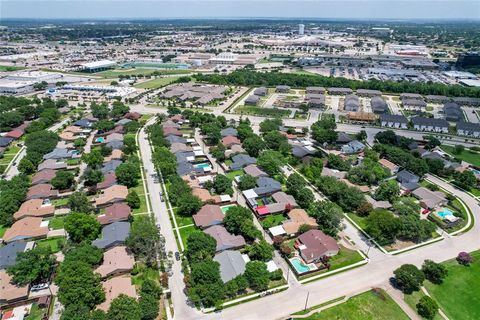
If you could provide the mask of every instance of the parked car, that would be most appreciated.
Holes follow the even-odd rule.
[[[49,285],[48,283],[42,283],[40,284],[39,284],[32,286],[30,290],[33,291],[39,291],[45,289],[46,289],[50,286]]]
[[[175,252],[175,257],[177,261],[180,261],[180,256],[179,252]]]

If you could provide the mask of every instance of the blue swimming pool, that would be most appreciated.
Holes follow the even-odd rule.
[[[194,166],[197,168],[210,168],[210,165],[207,163],[201,163]]]
[[[104,142],[105,139],[103,138],[105,137],[98,137],[98,139],[97,137],[95,141],[98,142],[102,143],[100,142]]]
[[[437,212],[437,215],[443,219],[448,216],[452,216],[453,214],[454,213],[450,210],[446,208],[441,209],[443,210]]]
[[[297,272],[299,274],[307,272],[311,270],[309,266],[304,264],[299,258],[293,258],[291,259],[290,260],[291,264],[293,265]]]

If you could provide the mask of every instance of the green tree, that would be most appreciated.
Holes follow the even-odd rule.
[[[65,229],[69,235],[70,240],[75,243],[80,243],[84,241],[88,242],[93,240],[97,238],[100,233],[101,229],[101,225],[94,216],[89,214],[83,213],[77,213],[75,212],[68,215],[65,219]]]
[[[291,194],[292,196],[296,198],[300,192],[306,185],[306,183],[303,177],[296,173],[292,173],[287,179],[286,181],[287,193]]]
[[[89,167],[94,168],[98,167],[99,166],[103,163],[104,158],[100,150],[96,149],[94,149],[89,153],[84,153],[82,156],[82,161],[84,161]]]
[[[261,137],[252,133],[248,137],[243,140],[242,145],[242,146],[249,155],[253,157],[258,157],[261,151],[265,149],[265,143]]]
[[[46,281],[52,272],[55,264],[55,260],[49,248],[41,247],[34,247],[36,248],[22,252],[18,252],[15,264],[7,269],[7,271],[12,277],[13,282],[18,285],[34,284]]]
[[[422,284],[425,279],[424,273],[420,270],[414,265],[410,264],[405,264],[398,268],[394,272],[396,284],[401,291],[406,294],[410,294],[415,291],[419,291]]]
[[[401,225],[400,219],[394,217],[393,214],[386,210],[377,209],[372,211],[366,220],[366,232],[372,236],[379,243],[383,245],[388,244],[394,242],[399,232]]]
[[[256,187],[256,178],[252,177],[254,176],[247,175],[242,175],[238,184],[239,189],[243,191],[244,190],[246,190],[251,189]]]
[[[189,295],[193,302],[202,302],[203,306],[210,307],[220,304],[223,299],[225,294],[224,285],[220,277],[219,264],[211,260],[205,260],[191,265],[191,275]]]
[[[83,320],[88,319],[90,320],[90,308],[82,304],[71,304],[66,306],[61,315],[61,320]]]
[[[336,169],[342,171],[348,171],[350,168],[350,164],[346,161],[343,160],[340,156],[333,154],[329,153],[327,159],[327,165],[329,168]]]
[[[131,189],[130,189],[126,198],[126,201],[129,207],[133,209],[137,209],[140,208],[141,204],[141,202],[140,198],[135,190]]]
[[[187,239],[187,244],[186,248],[185,253],[190,263],[193,263],[201,261],[212,258],[215,253],[216,249],[216,241],[213,237],[203,232],[198,231],[190,234]]]
[[[456,144],[452,152],[453,154],[458,155],[459,155],[464,152],[465,148],[464,146],[460,144]]]
[[[283,125],[282,121],[280,118],[276,118],[274,119],[266,119],[261,122],[259,126],[260,128],[260,132],[264,134],[269,133],[267,132],[275,131],[279,130],[279,127]]]
[[[317,201],[310,207],[309,214],[315,218],[317,223],[322,231],[326,234],[331,236],[336,237],[341,227],[342,211],[340,207],[334,203],[329,201]]]
[[[273,150],[281,151],[290,150],[290,148],[288,144],[288,138],[284,135],[282,134],[278,131],[272,131],[265,134],[263,138],[267,147]]]
[[[25,157],[20,160],[20,161],[17,168],[20,173],[27,175],[33,174],[36,170],[36,168],[34,164],[27,158]]]
[[[217,174],[214,179],[213,184],[214,189],[217,194],[226,194],[233,195],[232,182],[228,177],[222,174]]]
[[[274,176],[280,173],[281,173],[281,168],[284,164],[284,158],[279,152],[271,150],[265,150],[257,159],[257,164],[263,169],[270,175]]]
[[[110,111],[110,115],[114,118],[118,118],[124,115],[130,111],[129,107],[122,103],[123,102],[116,101],[112,103],[112,107]]]
[[[134,220],[131,226],[130,232],[125,242],[127,247],[134,253],[136,260],[140,260],[151,266],[156,266],[157,259],[158,245],[160,238],[159,232],[152,220],[149,216],[140,216]]]
[[[442,283],[444,278],[448,275],[448,271],[446,267],[443,265],[439,263],[435,263],[434,261],[430,260],[425,260],[422,266],[422,270],[425,275],[425,278],[429,280],[431,282],[438,285]]]
[[[272,259],[274,255],[274,249],[272,245],[271,245],[263,239],[259,240],[261,241],[255,243],[247,248],[248,254],[251,259],[258,260],[266,262],[272,260]]]
[[[68,199],[68,205],[72,212],[86,213],[90,213],[94,211],[94,207],[93,206],[84,192],[78,191],[79,192],[74,192]]]
[[[398,183],[394,180],[385,180],[380,183],[378,188],[375,192],[375,199],[381,201],[388,201],[392,202],[399,197],[400,193],[400,188]]]
[[[246,264],[245,272],[244,274],[251,288],[258,292],[268,289],[268,285],[270,281],[269,276],[270,275],[268,271],[265,263],[261,261],[251,261]]]
[[[313,193],[309,188],[305,187],[301,189],[300,189],[296,197],[295,198],[299,206],[304,209],[308,209],[312,204],[315,200],[315,197]]]
[[[457,174],[455,178],[455,184],[462,188],[466,190],[470,190],[472,188],[476,186],[477,182],[476,178],[474,174],[471,170],[465,170],[462,172]]]
[[[134,187],[138,185],[138,181],[140,178],[140,171],[137,163],[132,162],[128,161],[126,162],[121,164],[115,169],[115,173],[117,180],[120,184],[124,185],[130,188]]]
[[[176,168],[177,164],[175,155],[174,155],[165,147],[156,147],[152,159],[154,164],[160,171],[165,178],[176,173]]]
[[[122,148],[122,151],[127,155],[136,153],[137,149],[138,149],[136,143],[135,137],[131,136],[126,136],[124,139],[124,144]]]
[[[179,201],[178,208],[178,214],[182,216],[191,216],[199,211],[202,206],[202,202],[198,197],[191,194],[184,194],[179,198],[178,203]]]
[[[63,190],[65,190],[71,188],[75,181],[75,177],[73,173],[71,171],[65,170],[61,170],[57,171],[55,176],[51,181],[52,186],[56,189]]]
[[[423,296],[419,301],[416,306],[418,314],[422,317],[429,320],[434,319],[437,313],[439,308],[438,305],[435,300],[428,296]]]
[[[94,186],[98,183],[103,181],[103,173],[99,170],[88,168],[87,168],[83,176],[85,186]]]
[[[221,162],[225,160],[225,154],[226,148],[223,144],[219,143],[214,147],[211,148],[210,151],[212,155],[217,161]]]
[[[117,298],[113,299],[107,314],[107,318],[113,320],[142,320],[142,313],[139,305],[135,298],[128,296],[124,294],[120,294]]]
[[[311,127],[311,132],[312,136],[317,142],[322,144],[325,143],[334,143],[338,136],[337,132],[335,131],[336,127],[335,118],[330,116],[323,115],[321,119],[314,123]]]

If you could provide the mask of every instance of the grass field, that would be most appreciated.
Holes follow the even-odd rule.
[[[63,237],[54,237],[56,238],[51,238],[38,241],[36,242],[37,246],[42,247],[49,247],[53,253],[59,252],[62,244],[64,244],[66,241],[67,240]]]
[[[140,83],[134,85],[134,87],[138,88],[149,89],[156,89],[167,85],[172,83],[178,79],[180,77],[167,77],[163,78],[159,78]]]
[[[327,271],[332,271],[361,261],[364,259],[362,257],[357,251],[348,249],[340,245],[340,250],[338,254],[332,257],[329,261],[329,262],[331,266],[329,270]]]
[[[413,309],[411,310],[417,310],[416,306],[420,299],[426,295],[422,292],[418,291],[416,292],[411,293],[413,294],[405,294],[404,297],[405,302]],[[437,313],[433,320],[442,320],[443,318]]]
[[[460,154],[457,155],[453,153],[454,147],[452,146],[442,145],[441,148],[443,150],[452,156],[456,158],[467,162],[471,164],[476,166],[480,166],[480,153],[479,153],[466,149]]]
[[[366,217],[361,217],[353,213],[348,213],[350,214],[347,214],[349,218],[351,218],[358,226],[364,230],[366,229]]]
[[[314,314],[309,317],[303,319],[314,320],[332,319],[339,320],[348,320],[352,319],[359,320],[382,320],[386,319],[391,320],[407,320],[409,318],[385,291],[379,289],[374,291],[369,291],[353,297],[346,302],[325,310],[319,313]]]
[[[190,227],[187,227],[179,229],[180,234],[182,239],[181,239],[185,248],[187,247],[187,240],[189,235],[195,232],[200,232],[200,231],[197,227],[193,226],[188,226]]]
[[[55,217],[49,220],[49,228],[56,230],[65,228],[64,227],[64,223],[65,217],[63,216],[58,216],[60,217]]]
[[[467,320],[480,319],[480,293],[477,291],[480,286],[480,251],[476,251],[471,254],[473,258],[474,262],[468,267],[460,265],[454,260],[450,260],[444,263],[449,272],[447,276],[441,285],[435,285],[427,281],[423,284],[431,296],[436,300],[440,307],[450,319],[458,319]]]
[[[0,65],[0,72],[9,71],[14,71],[26,69],[24,67],[12,66],[10,66]]]
[[[287,219],[283,214],[276,214],[274,215],[268,215],[265,219],[261,220],[260,224],[261,224],[263,228],[269,228],[271,227],[280,225],[283,221]]]
[[[177,212],[178,210],[177,208],[173,209],[173,210],[177,224],[180,227],[190,225],[194,223],[193,220],[193,218],[188,216],[187,217],[179,215]]]
[[[133,209],[132,212],[134,214],[142,213],[146,213],[147,211],[147,205],[146,200],[147,202],[146,196],[144,190],[143,184],[141,179],[139,179],[139,184],[135,187],[132,189],[135,190],[138,195],[140,199],[140,207],[136,209]]]
[[[241,114],[253,115],[262,116],[269,116],[288,117],[291,113],[291,111],[289,110],[280,109],[276,108],[265,108],[250,106],[239,106],[234,109],[234,113]]]
[[[159,272],[157,269],[146,267],[146,266],[142,264],[138,267],[138,273],[132,276],[132,284],[139,286],[141,286],[145,280],[149,279],[154,281],[158,283],[159,281]]]

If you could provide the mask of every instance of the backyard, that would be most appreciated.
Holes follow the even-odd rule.
[[[454,148],[453,146],[441,145],[441,149],[443,150],[452,156],[460,160],[465,161],[475,166],[479,166],[480,168],[480,153],[467,149],[463,150],[460,154],[454,154],[453,152]]]
[[[345,320],[349,319],[362,320],[382,320],[386,319],[393,320],[405,320],[409,319],[408,317],[386,292],[381,289],[373,289],[369,291],[358,295],[351,298],[347,301],[318,313],[316,313],[304,319],[313,320],[328,319]]]

